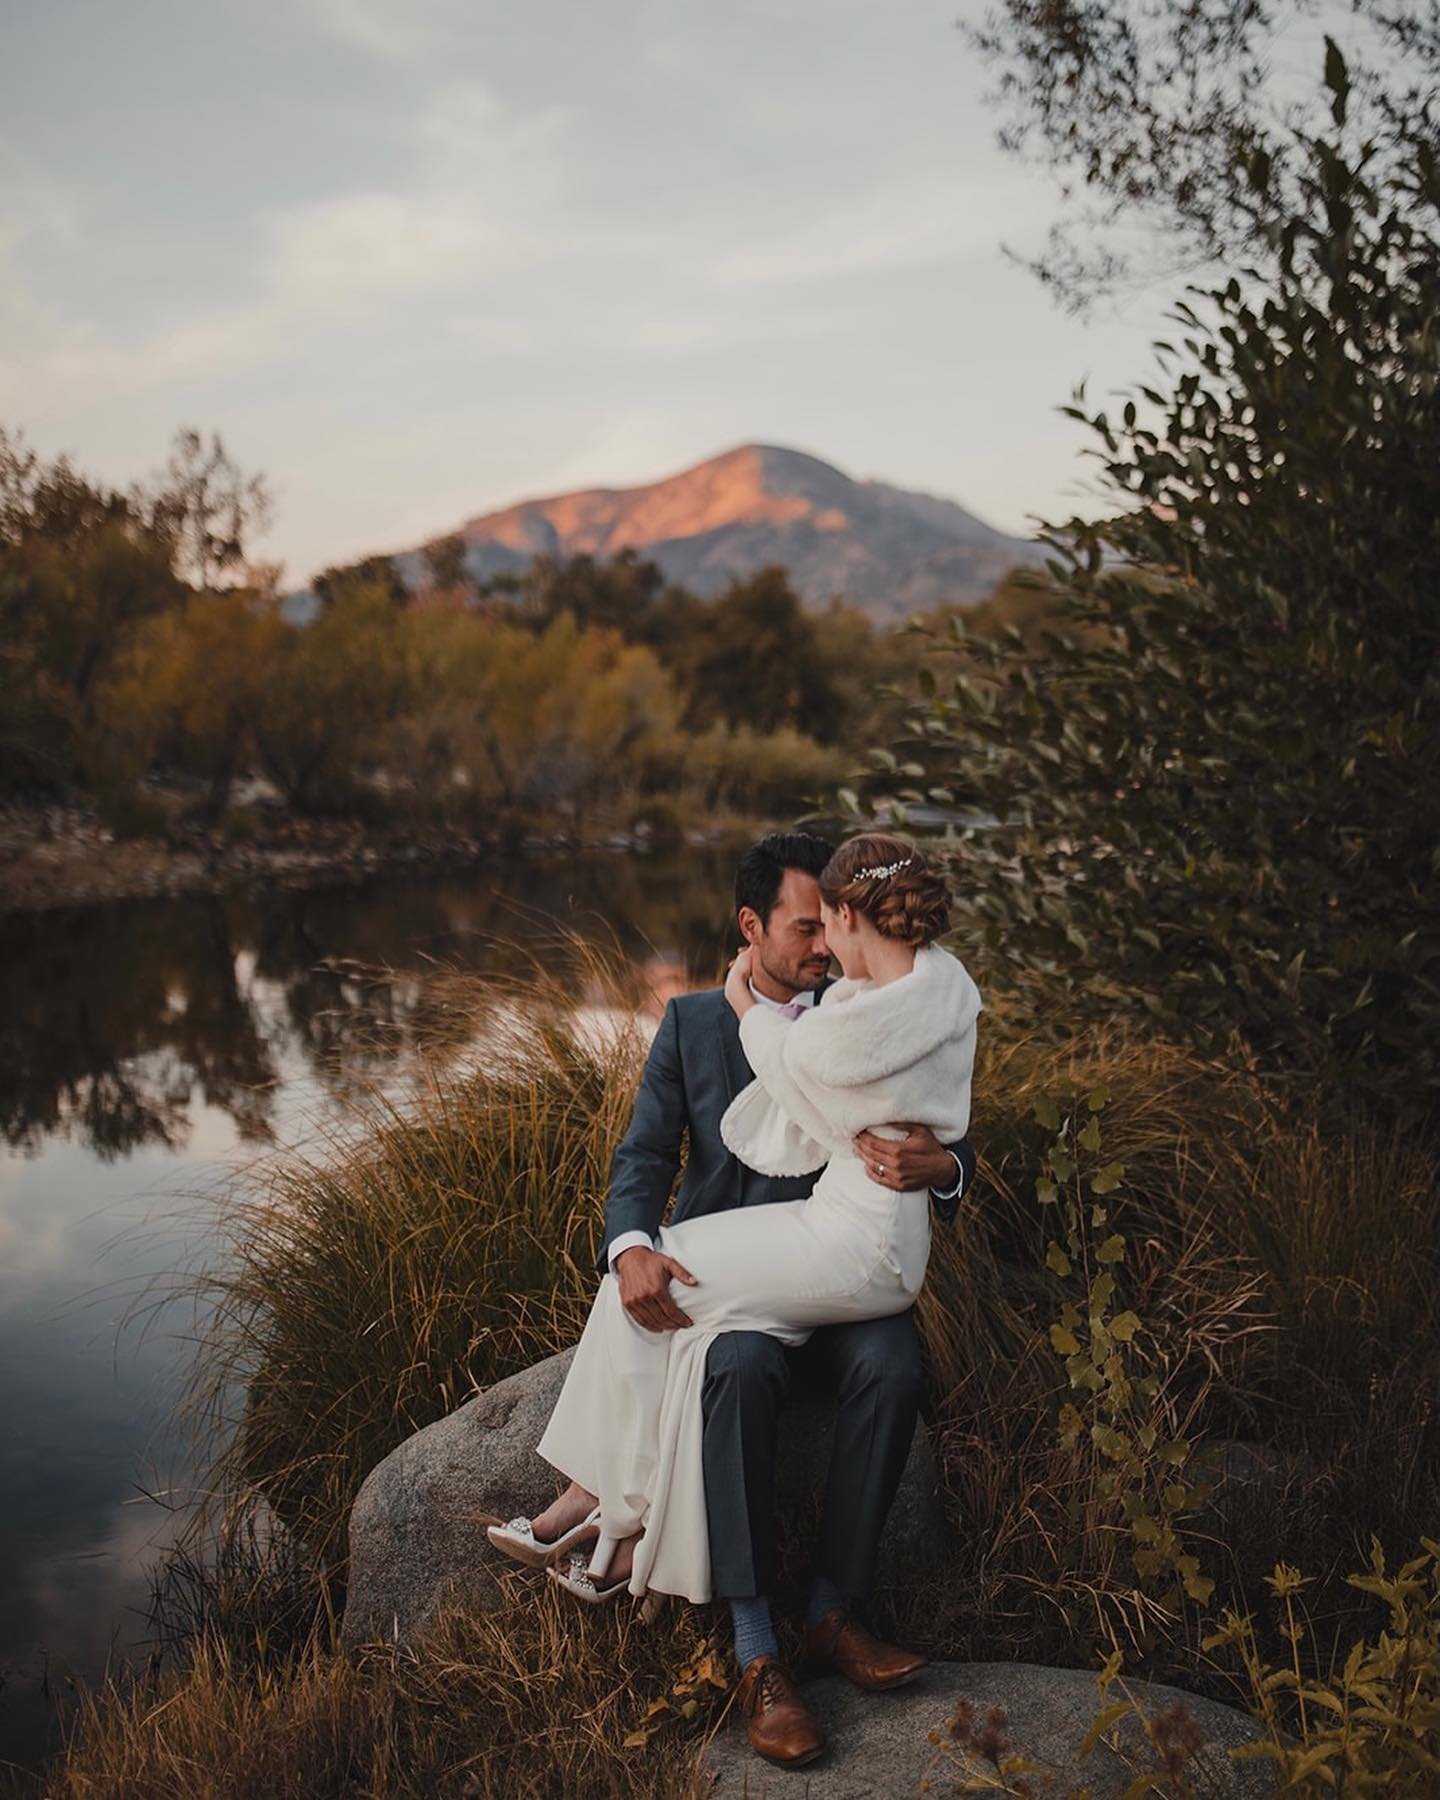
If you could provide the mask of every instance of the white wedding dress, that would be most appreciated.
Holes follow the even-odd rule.
[[[841,980],[826,990],[823,1003],[792,1020],[758,1004],[740,1022],[740,1039],[756,1079],[731,1102],[720,1123],[723,1142],[743,1162],[764,1174],[793,1176],[824,1168],[808,1198],[718,1212],[661,1228],[658,1244],[696,1277],[697,1287],[671,1282],[677,1304],[695,1321],[690,1328],[656,1334],[634,1323],[623,1309],[614,1276],[604,1277],[559,1399],[538,1447],[540,1456],[598,1497],[604,1534],[623,1539],[642,1530],[629,1586],[637,1596],[651,1589],[701,1602],[712,1597],[701,1448],[702,1392],[708,1348],[720,1331],[757,1330],[797,1346],[819,1325],[897,1314],[912,1305],[921,1287],[929,1252],[929,1197],[925,1191],[897,1193],[872,1181],[851,1142],[858,1132],[899,1122],[925,1124],[943,1141],[956,1141],[968,1128],[979,992],[960,960],[933,944],[917,951],[913,971],[887,984]]]

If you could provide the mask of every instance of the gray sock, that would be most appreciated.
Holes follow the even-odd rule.
[[[849,1610],[843,1595],[828,1577],[821,1575],[816,1578],[812,1587],[806,1613],[806,1625],[813,1630],[832,1609]]]
[[[730,1604],[734,1629],[736,1662],[742,1672],[751,1661],[763,1654],[778,1656],[778,1644],[774,1629],[768,1596],[746,1598],[731,1598]]]

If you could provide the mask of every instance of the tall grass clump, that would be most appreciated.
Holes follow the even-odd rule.
[[[257,1494],[319,1560],[338,1563],[350,1504],[366,1473],[404,1438],[495,1382],[575,1340],[594,1290],[595,1259],[611,1157],[626,1125],[645,1044],[623,1011],[602,1015],[613,1029],[600,1036],[573,1012],[578,983],[567,975],[543,974],[526,985],[453,981],[444,1017],[466,1004],[473,1026],[468,1044],[422,1064],[419,1079],[403,1102],[374,1091],[359,1101],[343,1127],[322,1133],[317,1149],[257,1165],[252,1184],[229,1202],[220,1222],[220,1254],[194,1284],[208,1320],[197,1363],[193,1400],[222,1504]],[[591,992],[623,992],[618,980],[599,990],[600,966],[592,959],[586,976]]]
[[[585,1614],[539,1579],[508,1577],[502,1601],[485,1614],[451,1612],[413,1652],[378,1647],[346,1658],[313,1643],[292,1656],[250,1655],[207,1637],[197,1645],[186,1670],[133,1683],[116,1682],[82,1700],[71,1727],[68,1753],[45,1782],[46,1800],[269,1800],[302,1793],[309,1800],[478,1800],[482,1796],[545,1800],[557,1794],[594,1796],[596,1800],[676,1800],[705,1791],[694,1770],[699,1742],[721,1714],[727,1687],[716,1642],[702,1631],[709,1614],[674,1608],[655,1626],[640,1626],[632,1613],[613,1608]]]
[[[937,1230],[920,1315],[930,1364],[933,1422],[958,1544],[940,1602],[914,1607],[914,1629],[950,1654],[1087,1664],[1119,1646],[1150,1673],[1224,1691],[1224,1678],[1196,1666],[1199,1610],[1177,1617],[1131,1571],[1125,1518],[1094,1509],[1094,1449],[1060,1430],[1062,1410],[1075,1396],[1048,1334],[1066,1296],[1046,1250],[1056,1223],[1040,1196],[1057,1097],[1104,1092],[1104,1152],[1124,1173],[1105,1208],[1125,1247],[1117,1302],[1139,1320],[1126,1352],[1155,1384],[1169,1439],[1195,1446],[1195,1481],[1237,1465],[1264,1468],[1264,1488],[1219,1485],[1212,1502],[1182,1517],[1186,1546],[1229,1599],[1261,1604],[1267,1572],[1282,1555],[1332,1572],[1316,1596],[1330,1639],[1360,1622],[1359,1602],[1337,1572],[1367,1558],[1373,1534],[1401,1561],[1430,1529],[1440,1478],[1440,1439],[1433,1399],[1440,1387],[1440,1197],[1434,1144],[1390,1126],[1338,1126],[1323,1093],[1279,1095],[1244,1068],[1118,1029],[1086,1030],[1061,1046],[1010,1028],[983,1045],[972,1134],[981,1152],[981,1179],[952,1232]]]

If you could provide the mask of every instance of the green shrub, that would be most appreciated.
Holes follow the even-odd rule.
[[[1065,409],[1091,426],[1116,516],[1051,528],[1059,624],[1034,638],[970,639],[956,622],[965,662],[953,685],[924,674],[909,734],[879,758],[876,787],[901,799],[975,805],[1001,821],[955,847],[959,910],[1043,1023],[1126,1016],[1217,1053],[1237,1041],[1278,1084],[1324,1080],[1337,1127],[1358,1096],[1412,1122],[1430,1115],[1440,1094],[1440,512],[1440,177],[1429,142],[1400,140],[1346,154],[1340,125],[1332,137],[1254,151],[1251,202],[1276,254],[1269,284],[1248,273],[1200,291],[1175,310],[1184,344],[1160,346],[1163,374],[1116,416]],[[1327,70],[1337,117],[1343,116],[1347,81],[1338,54]]]

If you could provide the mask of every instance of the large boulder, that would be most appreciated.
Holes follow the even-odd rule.
[[[430,1623],[444,1599],[482,1605],[494,1592],[495,1575],[515,1567],[495,1552],[484,1535],[486,1523],[541,1511],[556,1492],[556,1472],[534,1453],[574,1352],[567,1351],[510,1377],[405,1441],[369,1473],[351,1512],[348,1596],[342,1631],[346,1642],[410,1641]],[[949,1547],[933,1453],[923,1426],[918,1429],[885,1536],[876,1587],[904,1591],[927,1578]],[[777,1477],[777,1511],[790,1529],[792,1557],[803,1560],[828,1464],[834,1407],[809,1401],[786,1406]]]
[[[960,1699],[970,1700],[977,1725],[994,1704],[1004,1708],[1009,1746],[1045,1771],[1029,1777],[1034,1793],[1059,1799],[1083,1791],[1093,1800],[1119,1800],[1139,1775],[1156,1770],[1155,1754],[1135,1716],[1118,1721],[1082,1762],[1076,1754],[1099,1707],[1094,1676],[1085,1672],[1019,1664],[932,1663],[919,1683],[894,1693],[863,1695],[837,1676],[805,1684],[803,1693],[828,1736],[825,1757],[797,1773],[767,1765],[752,1752],[737,1721],[724,1728],[701,1756],[708,1792],[718,1800],[776,1800],[804,1794],[805,1800],[863,1800],[916,1794],[928,1773],[933,1794],[960,1792],[967,1775],[995,1774],[992,1765],[931,1744],[929,1733],[944,1730]],[[1199,1800],[1261,1800],[1275,1792],[1273,1766],[1264,1760],[1233,1761],[1227,1752],[1263,1736],[1262,1728],[1245,1713],[1159,1684],[1126,1680],[1125,1690],[1151,1721],[1179,1702],[1199,1732],[1200,1749],[1184,1770]],[[1125,1698],[1116,1686],[1108,1699]],[[1175,1791],[1168,1782],[1157,1791]]]

